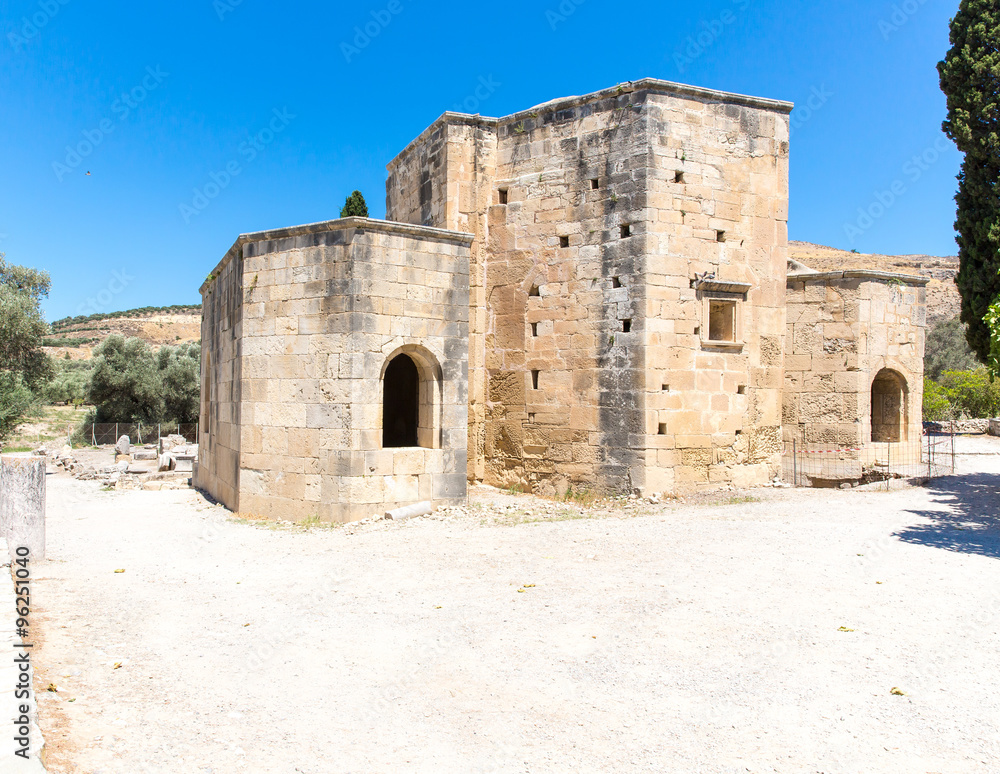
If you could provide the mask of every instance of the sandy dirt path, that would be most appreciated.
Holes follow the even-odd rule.
[[[35,660],[50,771],[56,774],[418,772],[949,772],[1000,772],[1000,444],[982,439],[963,446],[962,475],[900,492],[765,490],[693,504],[648,506],[583,520],[577,510],[479,489],[467,515],[345,529],[276,529],[237,521],[193,492],[105,492],[61,474],[49,476],[48,561],[36,567],[35,624],[44,639]]]

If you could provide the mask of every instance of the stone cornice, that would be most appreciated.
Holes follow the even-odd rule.
[[[404,148],[386,167],[390,170],[416,146],[425,141],[428,136],[444,125],[461,124],[488,127],[494,129],[506,124],[519,121],[533,114],[543,111],[556,111],[578,106],[605,99],[624,93],[645,92],[677,96],[705,102],[732,104],[788,114],[794,109],[794,103],[699,87],[653,78],[644,78],[639,80],[608,88],[584,95],[560,98],[499,118],[451,112],[445,112]]]
[[[209,276],[214,279],[246,244],[288,238],[304,235],[354,229],[356,233],[368,231],[391,234],[400,234],[430,241],[440,241],[469,246],[475,239],[474,235],[432,227],[360,217],[349,217],[315,223],[242,234],[238,238]],[[200,288],[202,296],[210,283],[207,279]]]
[[[842,279],[856,279],[905,284],[915,286],[926,286],[931,280],[921,276],[878,271],[849,270],[834,272],[799,272],[787,274],[787,282],[801,282],[822,281]]]

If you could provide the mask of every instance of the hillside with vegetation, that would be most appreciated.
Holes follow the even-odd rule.
[[[957,256],[939,257],[924,255],[890,255],[857,253],[799,241],[789,241],[789,257],[817,271],[826,272],[849,270],[867,270],[919,275],[930,279],[927,289],[927,322],[929,328],[939,321],[956,318],[960,312],[961,300],[954,280],[959,268],[959,262]]]
[[[51,332],[42,343],[46,353],[57,359],[87,360],[92,357],[94,348],[110,335],[118,334],[128,338],[139,338],[155,350],[164,345],[178,345],[200,342],[201,306],[179,305],[166,307],[147,307],[125,311],[64,318],[51,323]]]

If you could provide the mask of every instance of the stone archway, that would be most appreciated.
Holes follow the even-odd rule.
[[[392,353],[386,360],[381,372],[382,390],[381,423],[383,448],[405,448],[409,447],[440,448],[441,440],[442,371],[435,356],[425,348],[415,345],[405,345]]]
[[[386,368],[383,380],[383,448],[418,447],[419,409],[419,372],[413,360],[407,354],[400,354],[391,361]]]
[[[876,443],[885,442],[893,443],[907,440],[908,408],[908,388],[905,378],[897,372],[890,369],[882,369],[873,380],[871,391],[871,441]]]

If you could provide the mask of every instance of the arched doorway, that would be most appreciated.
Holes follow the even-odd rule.
[[[383,423],[383,448],[418,447],[419,410],[420,406],[420,378],[417,366],[407,354],[400,354],[390,361],[384,372]]]
[[[907,428],[907,395],[908,391],[905,379],[895,371],[884,369],[876,375],[871,387],[871,442],[900,442],[906,440]]]

